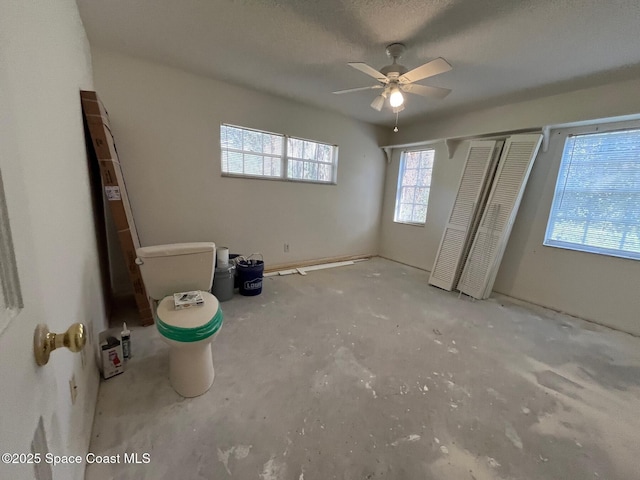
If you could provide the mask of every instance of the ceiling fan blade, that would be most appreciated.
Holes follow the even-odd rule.
[[[373,85],[375,86],[360,87],[349,89],[331,92],[334,94],[341,94],[353,92],[366,90],[384,88],[380,85]]]
[[[388,78],[382,73],[370,66],[365,63],[359,62],[349,62],[348,65],[374,78],[380,82],[384,83],[388,83]]]
[[[399,77],[399,82],[402,84],[406,84],[411,83],[433,76],[446,72],[452,69],[451,65],[443,58],[440,57],[412,70]]]
[[[401,85],[400,88],[404,91],[408,93],[415,94],[428,97],[432,97],[436,98],[441,99],[445,98],[452,90],[444,88],[438,87],[429,86],[414,84],[408,84],[406,85]]]

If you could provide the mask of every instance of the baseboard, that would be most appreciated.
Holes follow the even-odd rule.
[[[400,261],[392,258],[386,257],[382,255],[377,255],[378,257],[397,263],[417,269],[425,272],[430,273],[430,270]]]
[[[371,254],[361,254],[359,255],[343,256],[322,258],[318,259],[294,262],[293,263],[281,264],[265,266],[265,273],[284,270],[313,266],[328,263],[349,261],[372,258],[377,255]]]

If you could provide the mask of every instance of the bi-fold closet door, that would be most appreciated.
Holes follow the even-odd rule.
[[[450,291],[456,286],[473,238],[472,236],[480,217],[481,210],[488,194],[491,180],[496,170],[497,162],[503,142],[491,141],[472,141],[469,150],[454,203],[438,249],[435,262],[428,283]]]
[[[467,180],[466,184],[478,185],[479,181],[471,170],[467,174],[467,165],[472,162],[474,145],[482,143],[488,146],[489,142],[472,142],[469,154],[449,223],[445,230],[432,272],[429,283],[449,290],[456,289],[475,298],[484,299],[490,295],[533,163],[542,139],[540,134],[513,135],[506,140],[500,154],[499,146],[494,144],[494,155],[497,151],[500,157],[495,170],[495,157],[486,156],[487,167],[482,189],[478,196],[478,204],[470,207],[468,190],[465,186],[465,178],[468,174],[472,180]],[[455,239],[447,229],[451,227],[455,212],[457,208],[468,213],[473,212],[473,217],[464,216],[468,226],[464,230],[465,242],[460,242],[461,235]],[[443,284],[437,277],[445,277],[451,280],[450,287],[448,282]]]

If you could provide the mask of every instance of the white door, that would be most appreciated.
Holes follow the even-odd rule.
[[[46,405],[59,388],[65,387],[48,368],[46,373],[35,365],[31,346],[34,328],[38,321],[45,321],[44,310],[38,299],[40,290],[37,275],[36,255],[32,251],[33,242],[29,220],[28,200],[25,196],[24,176],[18,161],[8,161],[20,151],[14,143],[15,135],[3,135],[0,157],[0,172],[2,184],[0,188],[0,244],[2,287],[0,298],[0,394],[1,423],[0,434],[0,451],[3,455],[0,470],[2,478],[35,478],[35,465],[27,463],[35,461],[31,454],[31,441],[40,418],[38,412],[48,410]]]
[[[542,139],[538,133],[528,135],[516,135],[508,138],[505,144],[486,205],[459,282],[457,288],[464,293],[478,299],[483,299],[489,297],[519,206],[531,169]]]
[[[51,465],[42,459],[36,466],[31,443],[36,436],[36,447],[44,454],[84,456],[88,448],[99,379],[95,364],[94,344],[88,342],[84,356],[62,349],[52,353],[49,363],[41,367],[36,365],[33,352],[33,335],[37,323],[45,323],[56,333],[64,332],[72,323],[83,322],[90,332],[104,328],[105,317],[79,96],[80,88],[92,88],[90,60],[86,54],[88,47],[74,0],[63,0],[54,2],[3,2],[0,18],[0,173],[3,181],[0,190],[0,412],[0,479],[82,479],[85,464]],[[75,401],[71,395],[70,381],[75,381]]]
[[[445,228],[428,283],[449,291],[456,285],[465,260],[469,245],[472,240],[475,229],[474,220],[479,217],[478,213],[486,199],[486,195],[497,164],[497,156],[502,146],[502,142],[484,140],[471,142],[458,190],[447,224]]]

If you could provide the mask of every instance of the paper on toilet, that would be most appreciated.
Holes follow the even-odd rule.
[[[187,292],[180,292],[174,294],[174,304],[176,310],[184,309],[196,306],[200,306],[204,304],[204,298],[201,291],[189,291]]]

